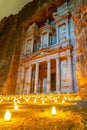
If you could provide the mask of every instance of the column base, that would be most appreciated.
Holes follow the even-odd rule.
[[[47,81],[47,93],[48,93],[52,92],[50,91],[51,89],[51,85],[50,81]]]
[[[61,88],[60,93],[74,93],[74,90],[70,88],[66,88],[68,89],[62,89]]]
[[[34,95],[35,94],[39,93],[37,91],[37,85],[35,85],[34,91]]]
[[[75,90],[70,88],[69,91],[69,93],[73,93],[74,91]]]
[[[34,94],[37,94],[39,92],[34,91]]]
[[[50,94],[52,92],[47,92],[45,93]]]
[[[52,93],[59,94],[60,94],[60,90],[57,90]]]
[[[79,87],[77,86],[75,87],[74,88],[74,92],[78,92],[79,91]]]

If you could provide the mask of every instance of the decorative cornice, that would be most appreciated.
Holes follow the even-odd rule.
[[[44,25],[46,26],[43,26],[40,28],[40,32],[42,35],[47,33],[49,29],[49,33],[52,35],[54,31],[55,33],[55,27],[48,25]]]
[[[54,54],[60,53],[63,52],[67,52],[65,51],[70,50],[71,53],[73,49],[73,46],[70,45],[63,48],[61,47],[59,48],[54,48],[53,50],[49,50],[48,48],[49,51],[47,51],[47,49],[46,50],[46,51],[45,50],[44,48],[44,51],[44,52],[47,52],[50,52],[48,53],[46,53],[42,55],[38,55],[41,53],[43,49],[40,50],[35,54],[28,58],[20,61],[23,63],[27,62],[37,59],[48,56]]]
[[[57,13],[53,13],[53,17],[55,21],[55,23],[57,23],[62,20],[64,20],[66,18],[70,18],[71,14],[71,13],[64,14],[62,15],[58,15]]]

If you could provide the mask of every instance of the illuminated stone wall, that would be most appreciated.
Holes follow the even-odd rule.
[[[77,0],[75,1],[74,2],[74,6],[75,4],[74,8],[75,6],[73,13],[73,19],[75,23],[75,27],[76,41],[76,73],[79,87],[79,91],[80,95],[84,95],[83,97],[87,96],[87,0]]]
[[[32,86],[33,86],[35,90],[35,80],[36,78],[37,80],[37,76],[35,77],[36,72],[37,72],[36,65],[38,62],[39,66],[39,70],[38,68],[39,75],[44,73],[41,69],[41,66],[44,67],[44,62],[48,64],[48,60],[46,59],[49,59],[51,65],[51,69],[50,69],[52,73],[49,72],[49,82],[47,82],[48,78],[48,75],[46,74],[49,70],[46,64],[45,70],[45,76],[38,77],[37,90],[35,93],[41,92],[40,89],[41,86],[43,88],[42,92],[47,93],[47,87],[48,83],[50,84],[50,88],[51,88],[49,92],[53,92],[58,93],[58,92],[63,93],[71,93],[76,92],[78,91],[78,87],[76,81],[75,55],[75,46],[76,38],[74,34],[74,27],[72,17],[73,4],[70,2],[64,2],[62,5],[57,7],[57,11],[52,14],[53,20],[47,19],[46,20],[40,28],[39,28],[38,24],[34,23],[30,26],[28,28],[25,33],[23,42],[22,47],[22,52],[21,56],[20,61],[23,65],[23,69],[20,64],[19,69],[17,80],[16,93],[17,94],[23,94],[28,93],[32,93],[26,88],[30,88],[31,91]],[[27,74],[27,71],[29,75],[29,69],[31,65],[35,73],[34,75],[35,79],[33,80],[34,85],[32,85],[32,81],[29,81]],[[56,52],[53,52],[54,48],[56,49],[54,50],[62,49],[62,52],[60,51],[57,52],[57,57],[56,56]],[[70,50],[65,51],[65,48],[71,46],[72,49]],[[58,60],[59,64],[59,68],[57,65],[57,61],[55,61],[56,57]],[[37,44],[41,43],[37,51],[37,47],[35,44],[39,45]],[[58,88],[57,79],[59,82],[59,91]],[[38,85],[43,81],[42,86]],[[23,77],[19,78],[21,77],[18,75],[22,75],[23,73]],[[28,42],[30,46],[26,46]],[[38,55],[37,55],[40,51],[42,53]],[[59,71],[58,75],[57,73],[57,68]],[[34,74],[33,73],[32,71],[30,75]],[[31,50],[29,51],[27,53],[27,50]],[[55,81],[53,81],[53,78],[54,78]],[[55,83],[53,85],[52,81],[53,82]],[[52,60],[51,58],[52,56],[53,58]],[[24,70],[24,71],[21,70],[25,69]],[[34,93],[34,91],[31,92]],[[47,52],[45,51],[48,50]],[[40,56],[42,57],[37,57]],[[34,58],[33,60],[31,59]],[[44,49],[44,53],[43,51]],[[50,53],[51,51],[51,55]],[[35,54],[35,58],[34,56]],[[50,58],[49,57],[50,54]],[[33,67],[34,65],[34,69]],[[56,70],[55,68],[56,66]]]
[[[25,27],[26,29],[27,27],[27,26],[35,22],[39,24],[39,27],[45,21],[46,17],[50,17],[49,14],[50,16],[49,11],[52,14],[53,11],[55,11],[56,7],[66,1],[64,0],[59,1],[61,2],[54,0],[35,0],[33,3],[33,1],[27,4],[18,14],[14,15],[10,15],[10,16],[5,18],[0,21],[0,94],[11,94],[15,93],[16,81],[17,74],[19,62],[21,47],[21,42],[23,34],[22,31],[24,25]],[[54,2],[56,2],[55,6],[54,3]],[[51,5],[49,8],[49,4]],[[43,14],[45,14],[45,18],[44,16]],[[46,13],[47,12],[49,13]]]

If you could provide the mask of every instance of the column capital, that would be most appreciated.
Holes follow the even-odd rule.
[[[25,64],[24,63],[20,63],[20,66],[23,67],[24,67]]]
[[[52,59],[47,59],[47,62],[50,62],[51,60]]]
[[[38,67],[40,63],[38,62],[34,64],[37,66],[35,67]]]
[[[55,60],[60,60],[59,54],[56,58],[55,56]]]
[[[29,64],[29,67],[32,67],[32,64]]]
[[[48,29],[47,32],[48,36],[50,33],[50,31]]]
[[[72,54],[68,54],[67,57],[68,58],[72,58]]]

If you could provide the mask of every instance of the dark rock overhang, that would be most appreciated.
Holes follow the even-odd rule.
[[[44,23],[45,23],[46,19],[52,20],[53,19],[52,14],[52,13],[56,11],[58,6],[59,6],[68,0],[45,0],[47,1],[43,0],[46,1],[42,4],[44,5],[41,5],[41,8],[38,2],[37,3],[33,3],[32,1],[32,4],[36,4],[36,7],[33,11],[32,9],[32,14],[24,23],[24,28],[26,29],[34,22],[36,22],[40,28]],[[33,7],[35,5],[31,6]],[[37,9],[38,7],[38,11]],[[36,13],[35,11],[36,9]]]

